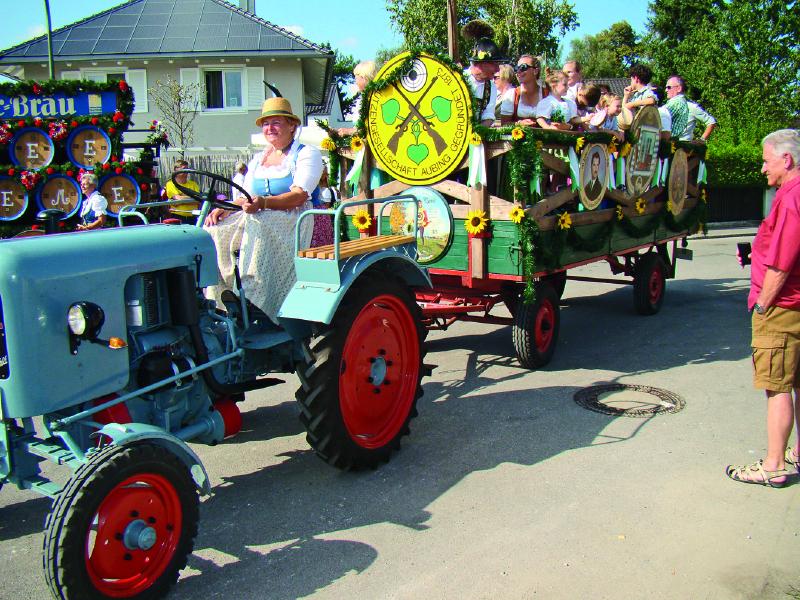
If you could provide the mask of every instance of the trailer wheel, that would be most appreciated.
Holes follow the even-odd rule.
[[[545,281],[537,285],[535,302],[528,304],[520,303],[514,318],[514,323],[512,332],[514,345],[519,362],[523,367],[531,369],[541,367],[549,363],[554,353],[558,336],[560,320],[559,301],[556,291]]]
[[[543,279],[550,284],[555,292],[559,301],[563,296],[567,281],[567,270],[547,275]]]
[[[311,343],[308,363],[297,370],[302,383],[295,396],[301,405],[301,421],[307,429],[307,441],[321,458],[332,465],[345,470],[371,468],[388,461],[393,451],[399,448],[401,437],[409,433],[409,422],[416,414],[416,401],[422,394],[421,382],[423,367],[425,330],[421,327],[421,312],[406,285],[395,279],[367,275],[361,277],[348,292],[330,325],[323,327]]]
[[[152,444],[143,443],[129,446],[107,446],[77,470],[57,497],[45,525],[43,565],[47,582],[54,597],[60,600],[124,598],[161,598],[175,582],[192,549],[198,522],[198,494],[189,471],[178,457]]]
[[[641,256],[637,262],[634,274],[634,308],[641,315],[655,315],[660,309],[664,298],[666,283],[666,267],[662,259],[658,254],[651,252]]]

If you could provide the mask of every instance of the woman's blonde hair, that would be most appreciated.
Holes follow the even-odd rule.
[[[499,68],[497,75],[498,78],[509,83],[513,82],[515,76],[514,74],[514,70],[511,65],[507,64],[502,64]]]
[[[373,80],[377,72],[376,65],[374,61],[362,61],[356,65],[356,66],[353,70],[353,75],[363,77],[369,82]]]
[[[598,108],[605,108],[609,107],[611,103],[615,100],[619,100],[621,103],[621,97],[612,93],[607,94],[603,94],[600,99],[598,103]]]

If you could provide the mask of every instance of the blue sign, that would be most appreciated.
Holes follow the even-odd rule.
[[[63,93],[57,93],[50,95],[31,95],[7,96],[0,94],[0,118],[6,119],[27,118],[51,118],[96,115],[115,112],[117,108],[117,94],[111,91],[106,92],[82,92],[70,97]]]

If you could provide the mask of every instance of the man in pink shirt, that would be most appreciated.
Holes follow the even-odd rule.
[[[769,214],[759,227],[752,249],[751,287],[747,305],[752,311],[752,343],[755,387],[767,391],[767,453],[765,458],[747,466],[728,466],[726,472],[733,480],[781,488],[800,466],[798,455],[800,448],[800,132],[786,129],[771,133],[763,139],[763,172],[767,177],[768,185],[779,187]],[[787,447],[792,428],[797,424],[797,439],[793,445]]]

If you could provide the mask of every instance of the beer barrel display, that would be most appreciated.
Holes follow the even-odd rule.
[[[65,215],[64,219],[68,218],[76,214],[80,210],[82,196],[80,186],[75,179],[64,175],[55,175],[48,178],[46,182],[38,189],[36,200],[40,210],[56,209],[64,211]]]
[[[112,154],[110,137],[97,126],[90,125],[78,127],[70,133],[66,146],[67,156],[71,162],[85,169],[93,169],[95,164],[108,162]]]
[[[36,170],[47,166],[53,161],[55,154],[55,144],[48,134],[38,128],[30,127],[24,127],[16,132],[10,146],[11,152],[10,158],[14,164],[30,170]]]
[[[12,221],[18,218],[26,211],[28,204],[28,193],[24,186],[20,181],[8,176],[0,176],[0,221]]]
[[[570,131],[515,125],[484,127],[477,120],[470,97],[465,101],[461,70],[449,59],[411,51],[389,61],[365,90],[356,135],[340,137],[333,129],[321,145],[331,152],[332,181],[339,179],[342,201],[410,194],[417,196],[420,216],[415,227],[394,208],[383,210],[381,203],[348,209],[343,234],[350,239],[374,235],[379,231],[417,233],[418,258],[427,268],[434,288],[416,293],[428,329],[445,329],[459,320],[511,325],[513,343],[519,362],[530,369],[547,365],[554,353],[559,327],[559,300],[568,279],[633,284],[635,312],[646,315],[657,313],[663,300],[666,280],[675,277],[677,257],[689,256],[676,248],[690,234],[703,230],[706,217],[705,143],[662,138],[660,115],[655,107],[641,107],[625,132],[604,130]],[[570,269],[594,262],[608,262],[615,279],[570,274]],[[444,215],[435,200],[434,196],[443,198]],[[494,312],[504,304],[510,316]],[[460,151],[464,139],[469,140],[467,152]]]
[[[99,184],[99,191],[108,200],[108,213],[112,216],[116,217],[123,206],[138,204],[140,200],[140,187],[136,180],[130,175],[122,173],[110,175],[102,179]]]

